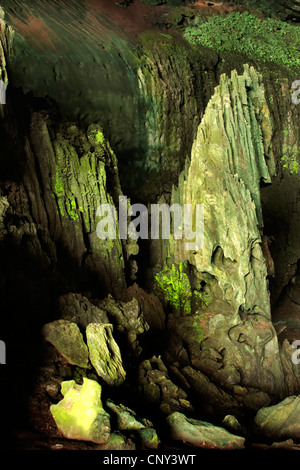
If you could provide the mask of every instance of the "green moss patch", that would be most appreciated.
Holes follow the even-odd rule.
[[[183,263],[180,263],[177,267],[174,263],[170,269],[166,264],[162,271],[158,272],[155,276],[157,287],[159,291],[163,296],[165,301],[173,308],[174,312],[186,315],[191,314],[191,299],[192,295],[190,283],[188,276],[184,271]]]
[[[224,17],[220,16],[213,16],[201,24],[186,29],[184,35],[186,40],[195,45],[201,45],[216,50],[217,52],[234,51],[265,62],[273,62],[289,69],[299,69],[300,65],[300,31],[298,27],[273,19],[262,20],[253,15],[246,12],[243,13],[235,12]]]
[[[82,385],[76,384],[74,380],[62,382],[61,387],[61,392],[64,397],[60,402],[55,405],[51,405],[50,410],[58,428],[66,438],[87,441],[91,441],[99,444],[108,442],[110,431],[110,419],[108,414],[103,409],[101,399],[101,386],[95,381],[85,378]]]

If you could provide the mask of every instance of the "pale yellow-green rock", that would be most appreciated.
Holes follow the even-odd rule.
[[[60,319],[50,323],[45,324],[42,330],[42,333],[46,341],[50,342],[70,364],[85,368],[88,366],[88,350],[86,345],[83,340],[83,337],[76,323],[64,319]]]
[[[179,179],[178,188],[173,190],[172,202],[182,204],[204,204],[204,241],[201,249],[194,251],[185,249],[186,239],[171,241],[169,249],[170,258],[176,263],[187,261],[200,273],[206,273],[218,282],[225,300],[238,312],[240,306],[252,312],[260,312],[270,319],[270,308],[266,266],[261,247],[262,212],[260,198],[260,181],[271,182],[270,176],[274,171],[274,160],[271,147],[272,126],[261,77],[253,67],[245,66],[243,76],[233,71],[230,78],[225,75],[221,76],[220,83],[208,104],[192,148],[190,163]]]
[[[108,413],[103,410],[101,399],[101,386],[96,381],[84,378],[82,385],[76,384],[74,380],[62,382],[61,387],[61,391],[64,397],[59,403],[50,407],[50,410],[58,428],[66,438],[79,440],[90,441],[101,444],[107,443],[110,435],[110,419]]]
[[[86,336],[90,360],[97,373],[104,381],[110,385],[120,385],[125,380],[126,374],[125,369],[124,371],[120,350],[118,345],[114,339],[112,334],[113,326],[110,324],[106,324],[90,323],[86,329]]]
[[[172,191],[171,204],[191,204],[195,210],[196,204],[204,204],[204,230],[202,247],[191,250],[186,249],[187,239],[151,240],[151,252],[156,261],[156,273],[161,273],[167,263],[170,272],[177,272],[182,265],[182,270],[189,278],[191,290],[181,288],[183,300],[190,299],[191,305],[190,313],[194,328],[181,329],[178,315],[171,326],[198,357],[194,362],[196,368],[203,371],[212,383],[229,391],[236,386],[258,389],[261,393],[259,401],[249,392],[242,400],[254,409],[269,403],[268,395],[282,397],[285,392],[285,380],[280,358],[277,336],[271,320],[266,261],[261,248],[263,223],[260,190],[261,181],[269,183],[275,170],[271,139],[272,133],[272,124],[261,75],[253,68],[245,64],[242,76],[233,70],[230,77],[223,74],[208,104],[193,143],[191,156]],[[194,306],[196,295],[212,299],[209,305]],[[209,395],[210,384],[205,382],[199,394],[199,399]],[[211,340],[215,350],[220,356],[219,360],[212,356],[209,346]],[[170,275],[165,284],[174,285]],[[195,339],[201,345],[197,351],[194,345]],[[166,290],[162,294],[163,300],[168,300]],[[215,406],[220,406],[220,400],[212,400]],[[194,335],[198,331],[198,339]]]

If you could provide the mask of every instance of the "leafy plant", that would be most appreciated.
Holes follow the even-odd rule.
[[[184,36],[191,43],[197,45],[202,45],[220,52],[225,51],[233,51],[242,53],[254,59],[258,59],[265,62],[273,62],[281,65],[289,69],[295,69],[300,67],[300,31],[298,27],[276,20],[270,18],[262,20],[247,12],[241,13],[235,12],[224,16],[213,16],[201,24],[191,27],[186,28]]]
[[[212,299],[208,293],[201,291],[194,290],[193,293],[197,299],[204,303],[205,306],[207,306],[211,303]]]

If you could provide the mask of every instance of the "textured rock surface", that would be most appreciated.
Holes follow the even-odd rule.
[[[201,249],[187,251],[185,247],[186,239],[152,242],[153,254],[157,262],[156,269],[167,278],[180,273],[172,283],[178,287],[177,296],[185,299],[181,314],[193,313],[190,318],[179,318],[177,309],[173,307],[174,317],[169,317],[168,329],[177,334],[175,349],[179,347],[181,337],[187,352],[187,359],[209,379],[202,382],[208,395],[212,394],[210,380],[221,390],[233,392],[234,400],[254,408],[268,404],[268,396],[283,397],[286,389],[276,332],[271,322],[270,303],[265,259],[261,247],[262,211],[260,197],[260,181],[270,182],[274,169],[274,159],[271,146],[272,124],[261,76],[251,67],[245,66],[243,75],[232,72],[231,77],[222,76],[213,96],[208,104],[193,146],[190,163],[179,179],[178,188],[173,190],[172,203],[204,204],[204,241]],[[242,394],[235,393],[239,386],[245,390]],[[204,299],[202,305],[196,302],[196,297]],[[223,401],[213,400],[218,408]]]
[[[165,324],[166,316],[161,303],[158,297],[153,293],[149,293],[141,288],[136,284],[128,287],[121,297],[123,301],[127,302],[135,298],[138,302],[141,308],[143,315],[151,330],[164,330]]]
[[[168,416],[167,420],[170,430],[170,435],[172,439],[185,442],[197,447],[212,448],[238,449],[244,447],[244,438],[231,434],[223,428],[216,426],[206,422],[187,418],[181,413],[176,412]]]
[[[131,439],[126,439],[126,437],[119,433],[111,433],[109,439],[108,446],[108,450],[135,450],[136,446],[135,445]]]
[[[101,444],[108,442],[110,431],[110,420],[109,416],[103,409],[101,399],[101,387],[97,382],[84,378],[82,385],[78,385],[73,381],[62,382],[62,393],[65,397],[58,404],[50,406],[51,412],[60,431],[66,438],[79,440],[90,441]]]
[[[82,328],[84,331],[88,324],[93,323],[109,323],[106,312],[100,309],[96,306],[91,303],[88,298],[80,294],[73,293],[69,293],[62,296],[60,296],[58,300],[61,313],[61,318],[67,320],[71,321],[77,324],[81,328]]]
[[[285,440],[289,438],[298,441],[300,440],[300,396],[289,396],[276,405],[260,409],[256,415],[255,422],[264,436],[275,441]]]
[[[138,443],[138,447],[142,449],[157,449],[160,441],[152,423],[148,420],[144,418],[139,418],[136,413],[129,408],[121,404],[119,405],[114,404],[112,401],[109,400],[105,403],[110,412],[112,416],[115,416],[117,424],[118,431],[130,431],[134,434],[136,439]],[[120,435],[119,438],[113,440],[119,442],[120,440]],[[126,443],[119,443],[126,446]]]
[[[146,360],[141,363],[139,367],[138,388],[140,394],[147,402],[153,406],[158,407],[163,414],[167,415],[176,410],[180,410],[183,412],[189,412],[193,411],[193,407],[188,400],[186,392],[174,383],[171,380],[167,369],[160,357],[153,356],[150,360]]]
[[[110,385],[120,385],[125,379],[126,373],[123,367],[120,350],[112,335],[113,328],[111,324],[106,324],[90,323],[86,329],[86,336],[90,360],[97,373],[104,381]]]
[[[146,420],[141,420],[137,417],[136,413],[127,407],[121,404],[117,405],[110,400],[109,399],[106,403],[107,408],[111,411],[109,412],[116,417],[116,422],[118,430],[121,431],[127,430],[128,431],[134,431],[148,427],[153,425],[150,423]]]
[[[30,137],[26,147],[29,171],[24,178],[24,189],[29,195],[34,194],[34,188],[40,185],[43,189],[43,195],[33,201],[28,201],[28,211],[31,207],[31,216],[46,228],[45,237],[49,235],[56,245],[56,250],[63,250],[65,256],[73,261],[75,269],[80,267],[87,272],[93,273],[102,285],[104,292],[115,292],[125,286],[125,282],[122,272],[124,268],[123,250],[121,240],[100,240],[96,233],[96,227],[99,220],[96,214],[98,207],[102,204],[115,204],[107,188],[107,172],[114,183],[112,191],[116,197],[120,192],[116,163],[116,158],[105,140],[101,129],[98,125],[92,126],[84,133],[74,124],[66,124],[61,127],[53,139],[49,124],[40,114],[36,113],[32,116]],[[32,152],[35,156],[36,165],[32,166],[33,160]],[[47,214],[51,214],[47,223]]]
[[[100,308],[107,312],[111,320],[116,325],[116,330],[123,334],[125,334],[127,338],[127,343],[131,350],[135,355],[139,355],[141,353],[141,349],[138,337],[149,331],[149,326],[145,320],[143,313],[136,298],[134,298],[128,302],[116,301],[111,295],[109,297],[97,303]]]
[[[84,375],[98,380],[94,370],[71,365],[54,349],[42,344],[49,355],[48,367],[28,372],[28,364],[36,364],[41,325],[60,315],[90,333],[90,343],[97,346],[92,360],[108,393],[121,394],[138,399],[162,419],[174,411],[222,420],[229,413],[247,420],[262,407],[299,393],[299,366],[290,362],[294,350],[290,343],[298,333],[299,226],[299,175],[289,173],[299,163],[299,106],[291,105],[291,82],[295,79],[284,70],[257,62],[235,53],[222,54],[181,41],[184,25],[193,23],[192,15],[178,10],[173,18],[162,15],[171,3],[153,7],[158,16],[144,17],[150,10],[139,0],[130,3],[130,8],[120,8],[115,2],[63,0],[49,8],[44,0],[29,5],[21,0],[5,0],[10,20],[17,30],[14,54],[7,67],[12,31],[0,22],[0,71],[5,80],[10,69],[8,101],[0,127],[0,256],[0,309],[2,314],[1,331],[9,332],[7,343],[13,345],[10,361],[18,372],[16,383],[24,386],[11,388],[11,402],[23,412],[27,407],[27,394],[31,389],[30,410],[37,429],[50,434],[49,406],[58,396],[59,383],[68,378],[80,383]],[[186,252],[181,241],[140,242],[140,254],[136,243],[100,241],[96,235],[98,205],[106,202],[116,205],[122,193],[118,173],[119,166],[123,190],[137,202],[203,203],[205,211],[204,249]],[[154,428],[140,428],[135,444],[146,448],[158,445]],[[132,446],[126,432],[116,430],[108,445],[124,449]],[[270,282],[273,306],[287,285],[274,329],[271,318],[268,284]],[[220,6],[193,2],[196,10],[217,11]],[[168,32],[146,32],[150,22],[167,27]],[[118,391],[109,388],[124,381],[120,349],[126,370],[126,381]],[[60,345],[62,350],[71,342],[66,328]],[[296,12],[294,0],[282,1],[290,12]],[[35,93],[26,97],[13,84]],[[31,388],[31,381],[36,373],[39,379]],[[166,311],[153,293],[154,287]],[[115,343],[109,323],[114,324]],[[35,98],[50,93],[43,101]],[[138,284],[126,288],[133,280]],[[20,357],[26,366],[20,368]]]
[[[12,50],[12,45],[14,36],[14,32],[12,28],[6,24],[6,22],[4,19],[5,16],[2,7],[0,7],[0,75],[1,81],[5,83],[6,89],[8,84],[7,62]],[[5,104],[0,103],[0,116],[3,117],[4,115],[4,109],[3,107]],[[4,98],[6,104],[6,96],[0,98]]]
[[[88,350],[86,345],[83,340],[83,337],[77,325],[74,323],[67,320],[58,320],[44,325],[42,333],[46,341],[50,342],[70,364],[85,368],[88,366]]]
[[[270,319],[270,304],[266,278],[267,274],[264,259],[260,245],[261,239],[259,229],[262,225],[262,216],[260,198],[260,179],[270,183],[270,176],[274,171],[274,163],[271,145],[272,125],[261,78],[253,68],[246,66],[242,76],[233,71],[230,78],[222,76],[213,96],[209,102],[202,120],[193,146],[190,165],[179,181],[179,188],[173,192],[172,202],[183,204],[204,204],[204,217],[205,223],[203,248],[195,252],[185,250],[186,239],[174,241],[170,248],[172,259],[177,263],[188,261],[190,266],[195,267],[195,275],[200,282],[202,273],[206,273],[216,280],[221,290],[221,298],[233,306],[236,314],[241,306],[249,313],[258,313]]]

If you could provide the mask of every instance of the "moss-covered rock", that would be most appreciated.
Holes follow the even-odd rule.
[[[117,301],[111,296],[108,296],[107,298],[97,302],[98,306],[107,313],[111,321],[115,326],[116,330],[126,337],[127,343],[131,351],[130,352],[138,356],[142,351],[139,341],[139,337],[145,334],[149,330],[149,326],[144,318],[143,312],[136,298],[132,298],[129,302]]]
[[[84,377],[82,386],[77,384],[72,380],[61,383],[61,391],[64,397],[59,403],[50,407],[51,412],[58,428],[66,438],[86,441],[90,441],[101,444],[107,444],[110,433],[110,420],[109,415],[103,410],[101,399],[101,386],[95,381],[85,378]]]
[[[45,340],[51,343],[69,363],[86,369],[88,365],[88,350],[86,345],[83,340],[83,337],[76,323],[61,319],[44,325],[42,332]]]
[[[110,385],[120,385],[125,379],[126,373],[123,367],[121,355],[119,347],[114,339],[112,334],[113,326],[109,324],[90,323],[86,329],[86,336],[90,360],[98,375],[106,382]]]
[[[111,401],[112,400],[107,400],[106,405],[110,412],[115,418],[117,427],[119,431],[134,431],[154,426],[150,422],[143,418],[139,418],[135,412],[129,408],[121,404],[118,405]]]
[[[143,449],[157,449],[160,441],[152,423],[148,420],[144,418],[139,418],[135,412],[129,408],[121,404],[117,405],[110,400],[107,400],[106,405],[110,411],[111,415],[115,417],[118,431],[131,432],[131,435],[134,436],[137,443],[138,448]],[[121,442],[120,435],[118,434],[112,439],[122,447],[126,446],[126,442]]]
[[[181,240],[175,240],[169,248],[176,262],[186,260],[200,272],[206,271],[216,278],[223,292],[223,298],[237,309],[241,304],[252,311],[254,304],[269,316],[270,312],[269,298],[267,290],[265,262],[259,245],[260,237],[259,229],[262,225],[262,218],[260,198],[260,178],[270,182],[270,176],[274,171],[274,161],[270,142],[272,126],[260,76],[253,69],[246,66],[243,77],[233,72],[230,79],[223,76],[213,98],[209,102],[205,115],[199,127],[198,134],[193,147],[191,162],[186,174],[186,181],[180,180],[178,190],[174,190],[173,201],[183,204],[204,204],[204,237],[203,248],[194,253],[184,251],[184,246]],[[231,236],[227,237],[229,231]]]
[[[163,270],[159,271],[155,276],[157,291],[165,302],[171,306],[175,313],[185,315],[191,314],[191,295],[192,297],[190,282],[188,277],[184,270],[183,263],[180,263],[177,268],[174,263],[170,268],[166,264]]]
[[[167,422],[169,426],[171,439],[182,441],[194,446],[199,447],[220,449],[236,449],[243,448],[245,439],[230,433],[221,427],[215,426],[210,423],[193,419],[186,418],[183,414],[176,412],[167,417]]]
[[[155,429],[153,428],[142,428],[144,429],[140,429],[136,432],[138,437],[140,447],[142,450],[153,449],[157,449],[160,443],[160,440]]]
[[[116,432],[109,435],[108,450],[135,450],[136,448],[135,443],[129,438],[127,438],[121,434]]]
[[[291,396],[286,398],[278,404],[260,409],[257,413],[255,418],[255,422],[262,434],[269,439],[276,441],[284,440],[290,438],[297,441],[300,439],[300,396]]]
[[[75,323],[84,331],[88,324],[93,323],[110,323],[107,317],[106,312],[91,303],[88,298],[81,294],[75,293],[69,293],[63,295],[59,297],[58,301],[62,319],[68,320]]]

